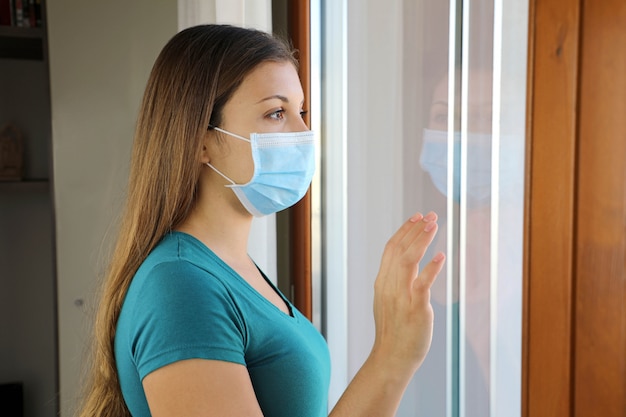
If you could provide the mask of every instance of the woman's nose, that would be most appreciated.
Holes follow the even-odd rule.
[[[309,128],[302,117],[298,116],[297,118],[293,118],[291,123],[290,123],[288,127],[289,131],[294,132],[298,132],[310,130]]]

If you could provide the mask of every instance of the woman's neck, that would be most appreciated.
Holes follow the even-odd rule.
[[[222,195],[211,198],[200,196],[188,217],[174,229],[194,236],[208,247],[227,263],[236,263],[249,262],[248,255],[248,241],[252,219],[251,215],[234,199],[226,198]]]

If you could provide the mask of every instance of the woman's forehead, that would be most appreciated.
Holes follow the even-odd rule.
[[[243,80],[233,97],[238,96],[241,100],[255,104],[273,98],[279,99],[290,103],[293,102],[300,104],[303,99],[303,92],[297,71],[293,64],[289,62],[264,62],[255,67]]]

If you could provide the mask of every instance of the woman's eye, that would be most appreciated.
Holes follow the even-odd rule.
[[[279,109],[269,114],[268,117],[275,120],[282,120],[284,117],[284,109]]]
[[[304,119],[305,117],[308,113],[308,111],[306,110],[301,110],[300,112],[300,116]]]
[[[432,121],[438,124],[445,125],[447,124],[448,115],[446,111],[446,113],[440,112],[438,112],[431,116],[431,121]]]

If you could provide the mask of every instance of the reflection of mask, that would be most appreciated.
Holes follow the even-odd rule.
[[[488,203],[490,198],[491,178],[491,143],[489,135],[469,133],[468,138],[467,196],[468,202],[477,203]],[[423,169],[428,172],[435,186],[442,195],[447,196],[447,176],[448,172],[447,155],[448,140],[446,131],[424,129],[423,141],[420,162]],[[456,203],[460,202],[460,186],[461,172],[460,168],[461,138],[460,132],[455,132],[453,142],[454,174],[453,185],[453,198]]]
[[[291,206],[300,200],[306,192],[311,182],[314,173],[315,165],[314,133],[310,131],[282,133],[251,133],[250,140],[232,133],[215,127],[216,130],[242,140],[250,142],[254,164],[254,174],[247,184],[237,184],[219,171],[209,163],[206,164],[231,183],[228,187],[232,189],[242,204],[252,215],[259,216],[275,213]]]
[[[489,204],[491,195],[491,134],[483,134],[469,133],[467,139],[467,202],[473,205]],[[424,129],[422,148],[420,158],[420,165],[428,173],[439,192],[447,197],[447,131]],[[500,164],[500,181],[501,197],[506,198],[523,192],[519,187],[523,179],[523,141],[516,137],[502,135],[500,142],[502,158]],[[455,132],[453,142],[454,161],[453,198],[456,203],[460,202],[460,179],[461,171],[460,167],[461,139],[460,132]]]

